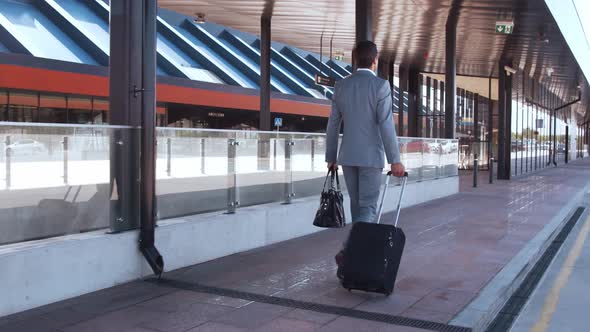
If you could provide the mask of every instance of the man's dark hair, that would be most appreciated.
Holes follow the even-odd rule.
[[[377,45],[370,41],[360,41],[356,46],[353,51],[357,68],[369,68],[373,63],[378,55]]]

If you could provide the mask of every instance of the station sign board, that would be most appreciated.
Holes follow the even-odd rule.
[[[335,79],[332,77],[327,76],[325,75],[315,73],[315,81],[316,85],[326,86],[330,87],[334,87],[335,85]]]

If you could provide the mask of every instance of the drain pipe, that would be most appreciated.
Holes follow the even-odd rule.
[[[139,248],[155,274],[160,277],[164,269],[164,262],[163,258],[155,246],[156,207],[155,200],[155,154],[156,90],[156,33],[157,7],[156,0],[143,0],[144,19],[143,24],[142,81],[142,119],[141,142],[141,172],[140,233]]]

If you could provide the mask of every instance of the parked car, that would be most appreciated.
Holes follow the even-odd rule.
[[[41,143],[37,141],[30,139],[24,139],[15,142],[5,147],[5,151],[10,153],[12,155],[33,155],[42,153],[47,152],[47,148]]]

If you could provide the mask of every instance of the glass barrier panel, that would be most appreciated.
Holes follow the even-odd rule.
[[[19,124],[2,123],[0,127],[0,139],[2,146],[0,161],[0,244],[5,244],[109,228],[110,197],[110,137],[119,132],[129,132],[134,135],[135,129],[128,127],[104,126],[91,126]]]
[[[423,181],[436,179],[439,174],[439,169],[440,163],[438,151],[439,145],[436,139],[426,139],[422,141],[422,147],[423,151],[422,156],[422,179]]]
[[[412,138],[400,138],[400,148],[401,160],[405,167],[409,175],[408,181],[422,181],[423,161],[423,146],[422,139]]]
[[[459,144],[457,140],[439,140],[441,147],[441,173],[443,177],[449,177],[458,175],[458,162]]]
[[[256,137],[248,139],[239,139],[239,145],[237,151],[237,161],[238,167],[237,178],[240,206],[248,206],[276,202],[283,202],[285,199],[285,183],[289,180],[288,167],[289,158],[286,158],[285,149],[288,140],[267,134],[260,134]]]
[[[327,173],[327,166],[325,162],[325,145],[323,136],[318,138],[296,139],[293,146],[293,154],[292,158],[293,170],[292,168],[294,190],[296,198],[300,198],[318,195],[321,193],[323,184]],[[342,188],[345,191],[344,177],[340,168],[339,177]],[[318,152],[318,146],[320,146],[320,150]]]
[[[235,133],[227,132],[215,132],[211,133],[199,130],[181,129],[157,128],[157,138],[158,146],[157,150],[156,177],[157,212],[158,219],[164,219],[227,209],[228,171],[229,161],[228,156],[230,139],[235,138]]]

